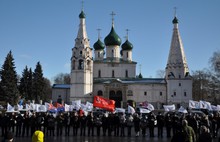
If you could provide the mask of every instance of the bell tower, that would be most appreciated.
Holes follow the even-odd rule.
[[[72,49],[71,66],[71,78],[70,97],[70,101],[81,99],[82,103],[83,102],[93,99],[91,95],[93,90],[93,64],[92,49],[90,45],[86,30],[85,15],[83,9],[79,15],[80,22],[77,36],[75,40],[75,45]]]

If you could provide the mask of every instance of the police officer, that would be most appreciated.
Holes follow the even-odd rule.
[[[122,113],[119,115],[120,123],[120,136],[123,137],[125,136],[125,132],[124,129],[126,126],[126,120],[125,115],[126,114]]]
[[[108,115],[109,114],[105,113],[102,118],[102,124],[103,132],[103,136],[106,136],[106,134],[108,126]]]
[[[77,136],[79,124],[79,118],[78,113],[74,111],[72,114],[71,118],[71,122],[73,129],[73,136]]]
[[[93,112],[89,112],[89,113],[86,119],[87,119],[88,132],[88,136],[90,136],[90,132],[91,132],[93,137],[94,135],[94,119]]]
[[[84,112],[83,111],[82,116],[79,117],[80,127],[80,136],[85,136],[86,122],[87,120]]]
[[[68,112],[69,113],[65,114],[64,118],[65,132],[65,136],[69,136],[70,128],[71,122],[70,113]]]
[[[164,115],[161,114],[161,112],[159,112],[156,118],[157,120],[158,133],[158,137],[163,137],[163,129],[165,120],[164,119]]]
[[[26,131],[26,135],[27,137],[29,134],[30,118],[28,110],[26,113],[25,111],[25,113],[22,120],[23,121],[22,124],[23,122],[22,131],[22,136],[24,136]]]
[[[136,136],[137,138],[139,136],[140,128],[140,118],[138,114],[136,113],[135,112],[133,121],[134,125],[134,128]]]
[[[149,129],[150,137],[154,137],[154,129],[155,125],[154,127],[156,118],[153,112],[150,112],[148,119],[149,125]]]
[[[56,119],[57,123],[57,136],[61,136],[62,135],[62,131],[64,123],[64,118],[63,113],[59,113]]]
[[[16,119],[15,117],[16,123],[16,136],[20,136],[21,135],[21,131],[22,123],[23,118],[21,114],[16,115]]]
[[[147,118],[148,120],[148,118],[146,114],[144,115],[142,115],[140,122],[140,127],[142,131],[142,136],[145,137],[146,135],[146,130],[148,122]]]
[[[120,120],[118,113],[115,113],[113,116],[113,126],[114,132],[114,136],[119,136]]]
[[[167,138],[171,137],[172,121],[172,119],[169,113],[165,116],[165,122],[167,134]]]
[[[100,114],[97,114],[94,118],[94,123],[96,127],[97,132],[97,136],[100,136],[100,129],[102,125],[102,122]]]

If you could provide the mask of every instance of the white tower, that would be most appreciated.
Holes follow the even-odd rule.
[[[181,106],[181,105],[186,107],[188,104],[189,99],[192,99],[192,79],[189,74],[189,71],[185,55],[183,46],[178,27],[178,20],[176,16],[175,16],[172,22],[174,26],[170,49],[166,68],[167,91],[167,103],[170,104],[177,104],[177,107]]]
[[[79,13],[80,23],[77,37],[75,40],[75,46],[72,50],[71,67],[71,78],[70,97],[70,101],[80,99],[84,102],[88,100],[90,101],[92,100],[93,82],[93,65],[92,52],[92,48],[90,48],[90,45],[89,40],[87,36],[85,20],[85,14],[83,10],[82,10],[80,14]]]

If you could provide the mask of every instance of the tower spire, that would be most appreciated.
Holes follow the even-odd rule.
[[[114,16],[116,15],[112,10],[112,13],[110,14],[112,17],[112,27],[114,27]]]
[[[126,40],[128,40],[128,34],[130,30],[128,29],[126,29]]]
[[[82,3],[82,9],[80,10],[84,11],[84,0],[82,0],[81,5]]]
[[[178,16],[176,15],[177,11],[177,7],[174,7],[174,17]]]

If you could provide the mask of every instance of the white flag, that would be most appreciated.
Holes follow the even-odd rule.
[[[93,109],[93,104],[87,101],[86,104],[87,111],[92,111]]]
[[[65,112],[70,111],[70,105],[65,104],[64,108],[65,106]]]
[[[36,113],[37,112],[46,112],[47,110],[45,105],[35,104]]]
[[[22,110],[23,109],[23,105],[21,105],[17,104],[18,110]]]
[[[81,100],[74,100],[76,101],[72,101],[73,110],[74,109],[79,110],[81,106]]]
[[[132,106],[128,105],[128,113],[132,114],[132,116],[135,112],[135,110]]]
[[[115,108],[115,112],[118,113],[125,113],[125,109],[121,108]]]
[[[163,106],[166,112],[167,111],[171,111],[175,110],[175,105],[174,104],[172,105],[163,105]]]
[[[13,112],[14,111],[14,107],[12,107],[8,102],[7,107],[7,112]]]
[[[140,109],[140,113],[150,113],[151,111],[147,109],[143,108],[138,108]]]
[[[183,113],[187,113],[187,110],[182,106],[181,106],[178,111],[179,112]]]
[[[200,107],[200,103],[197,101],[189,100],[189,108],[194,108],[199,109]]]
[[[151,111],[155,110],[154,109],[154,106],[152,104],[148,103],[147,109]]]

